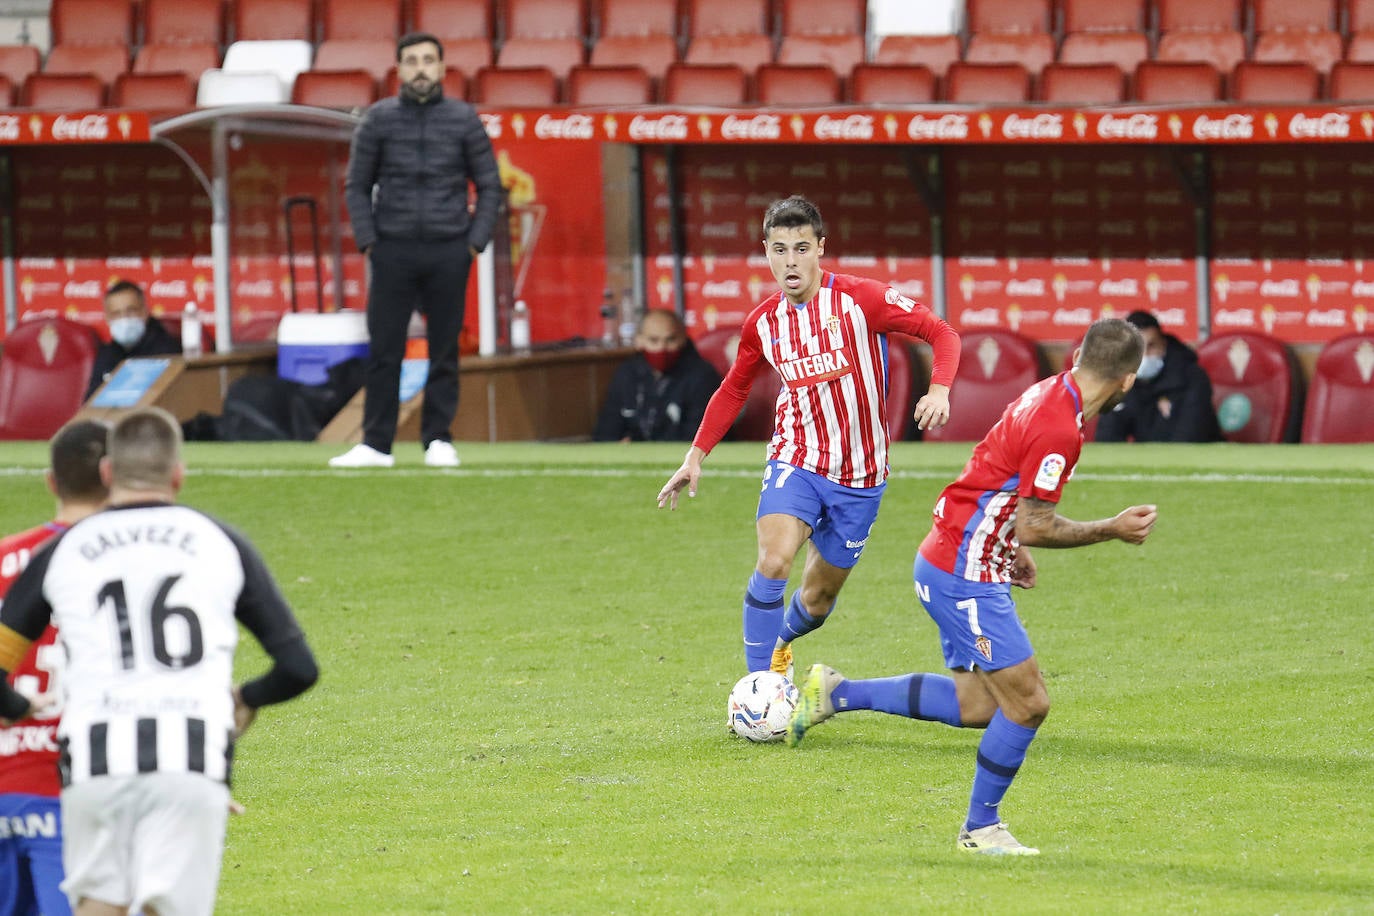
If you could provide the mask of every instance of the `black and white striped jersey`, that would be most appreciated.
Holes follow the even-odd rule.
[[[232,668],[240,621],[267,648],[301,638],[298,623],[258,552],[240,533],[191,507],[153,503],[110,508],[79,522],[35,556],[0,608],[0,622],[25,638],[37,638],[50,620],[57,626],[67,658],[61,739],[65,785],[102,776],[162,772],[194,772],[228,782],[233,732]]]

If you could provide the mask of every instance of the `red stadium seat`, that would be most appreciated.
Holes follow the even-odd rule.
[[[1212,383],[1214,404],[1224,437],[1231,442],[1262,443],[1296,442],[1299,430],[1297,408],[1301,403],[1302,376],[1293,353],[1283,342],[1269,335],[1253,332],[1234,332],[1214,336],[1197,346],[1197,359]]]
[[[1125,100],[1126,94],[1125,77],[1120,68],[1112,64],[1072,64],[1058,63],[1048,65],[1041,74],[1038,84],[1038,99],[1043,102],[1082,105],[1116,104]]]
[[[1253,15],[1253,27],[1257,35],[1274,30],[1323,31],[1335,31],[1338,27],[1337,0],[1251,0]]]
[[[395,39],[332,39],[321,42],[317,49],[310,69],[326,71],[354,70],[361,69],[371,74],[373,79],[379,82],[385,79],[388,72],[396,64]]]
[[[143,26],[141,40],[142,45],[173,44],[194,44],[218,46],[225,44],[224,4],[219,0],[142,0]]]
[[[319,0],[318,10],[321,35],[322,40],[341,40],[386,39],[394,43],[399,36],[402,22],[401,0]]]
[[[295,104],[329,108],[348,109],[366,107],[377,100],[377,81],[370,72],[362,69],[328,71],[314,70],[299,73],[293,84],[290,101]]]
[[[824,3],[817,3],[812,0],[775,0],[774,6],[779,23],[779,34],[785,39],[790,36],[805,35],[843,35],[863,37],[866,33],[867,0],[828,0]]]
[[[521,107],[544,107],[558,103],[559,91],[559,80],[550,69],[543,67],[508,68],[493,67],[480,69],[475,75],[471,89],[474,103],[479,105]]]
[[[1066,35],[1083,32],[1130,32],[1145,33],[1149,27],[1147,8],[1147,0],[1061,0],[1062,26]]]
[[[1374,353],[1374,334],[1363,333],[1347,335],[1331,341],[1323,347],[1315,365],[1307,398],[1301,440],[1305,443],[1347,443],[1374,442]]]
[[[979,441],[1000,418],[1005,408],[1033,383],[1048,374],[1043,358],[1034,340],[1004,328],[973,332],[962,331],[960,372],[951,393],[951,419],[943,428],[925,430],[925,441]]]
[[[1327,98],[1335,101],[1358,102],[1367,102],[1374,101],[1374,63],[1339,62],[1333,67],[1328,83]]]
[[[1365,32],[1374,32],[1374,0],[1346,0],[1347,32],[1353,36]]]
[[[582,41],[588,36],[588,29],[583,0],[505,0],[497,6],[503,14],[503,34],[506,40],[515,39],[561,39],[574,38]]]
[[[751,73],[761,66],[773,61],[773,46],[771,38],[762,34],[727,35],[709,34],[692,39],[683,58],[684,62],[692,64],[734,64]]]
[[[1146,34],[1138,32],[1080,32],[1067,35],[1061,44],[1058,62],[1064,64],[1114,64],[1124,72],[1132,72],[1140,62],[1149,59],[1149,40]]]
[[[1304,62],[1310,64],[1321,73],[1328,73],[1333,65],[1342,58],[1344,51],[1344,41],[1337,31],[1307,31],[1279,30],[1262,33],[1257,36],[1251,60],[1267,62]]]
[[[1297,62],[1275,63],[1252,61],[1240,61],[1233,71],[1230,82],[1230,98],[1237,101],[1272,103],[1299,103],[1320,99],[1320,76],[1310,64]]]
[[[0,105],[7,107],[15,107],[17,100],[17,92],[15,86],[8,77],[0,73]]]
[[[14,87],[20,86],[28,75],[40,70],[41,56],[37,47],[30,45],[2,45],[0,49],[0,74],[7,78]]]
[[[1374,63],[1374,31],[1354,33],[1348,43],[1345,60],[1349,62],[1362,63]]]
[[[23,321],[8,333],[0,358],[0,440],[47,440],[81,408],[99,344],[99,338],[89,326],[60,318]]]
[[[54,48],[66,44],[89,45],[119,45],[127,48],[134,44],[134,5],[132,0],[52,0],[49,13],[51,44]]]
[[[988,33],[1048,33],[1052,31],[1051,0],[968,0],[966,9],[968,30],[973,35]]]
[[[1221,73],[1230,73],[1238,63],[1246,58],[1246,43],[1244,34],[1238,31],[1176,31],[1162,35],[1157,46],[1156,59],[1160,61],[1195,62],[1206,62]]]
[[[568,104],[586,106],[645,105],[653,103],[653,88],[651,78],[642,68],[632,66],[612,67],[580,66],[572,68],[565,86]]]
[[[106,97],[106,86],[100,78],[90,74],[59,74],[35,73],[26,78],[19,95],[19,104],[23,107],[73,110],[100,108],[104,106]]]
[[[482,67],[491,65],[494,60],[494,18],[491,0],[413,0],[412,29],[416,31],[432,34],[441,40],[447,63],[466,72],[473,72]]]
[[[304,40],[314,43],[316,39],[316,30],[312,0],[232,0],[232,41],[257,40]]]
[[[879,64],[859,64],[852,70],[848,83],[848,96],[850,101],[856,104],[925,104],[937,101],[937,79],[929,68],[919,65]]]
[[[750,101],[748,79],[742,68],[731,64],[709,65],[675,64],[669,67],[662,82],[660,96],[664,104],[679,105],[743,106]]]
[[[206,70],[219,67],[221,60],[217,46],[210,44],[170,44],[154,45],[148,44],[139,49],[132,70],[136,73],[183,73],[195,80]]]
[[[534,67],[543,67],[550,70],[561,80],[565,79],[572,68],[585,63],[585,49],[581,39],[567,38],[518,38],[507,40],[497,53],[497,64],[500,69],[514,69]]]
[[[594,66],[608,67],[631,66],[642,69],[655,79],[662,79],[668,67],[678,60],[676,39],[669,35],[654,35],[634,36],[616,35],[603,37],[594,44],[590,52],[589,61]]]
[[[1013,63],[1020,64],[1032,73],[1037,73],[1054,60],[1054,38],[1047,33],[1011,34],[992,33],[971,35],[963,60],[968,63],[990,64]]]
[[[195,108],[196,79],[184,72],[169,72],[125,73],[117,78],[110,92],[109,102],[112,107],[117,107],[155,111],[175,111]]]
[[[914,342],[903,334],[887,334],[888,350],[888,381],[886,418],[890,437],[893,441],[900,441],[907,438],[912,428],[914,407],[916,399],[915,392],[918,388],[923,391],[928,387],[928,380],[923,373],[918,385],[917,373],[922,367],[914,352]]]
[[[828,66],[839,74],[849,74],[853,67],[865,60],[865,43],[863,37],[855,35],[795,35],[782,38],[776,57],[776,63],[799,65],[817,65]]]
[[[736,439],[747,441],[765,441],[771,439],[775,428],[777,399],[782,383],[776,371],[768,366],[753,384],[744,407],[730,430]],[[699,353],[723,376],[728,372],[734,361],[740,334],[739,329],[727,327],[710,331],[694,341]]]
[[[760,106],[798,106],[837,104],[841,100],[841,84],[838,76],[830,67],[780,64],[765,64],[756,71],[755,98]]]
[[[768,36],[770,32],[768,20],[768,0],[686,0],[686,34],[691,40],[710,35],[745,35]]]
[[[596,20],[598,27],[598,39],[610,37],[676,36],[679,28],[677,0],[598,0]]]
[[[131,68],[128,47],[121,45],[86,45],[66,44],[52,47],[44,64],[44,73],[56,75],[86,73],[95,75],[108,87],[117,77]]]
[[[882,37],[873,56],[873,63],[888,64],[920,65],[929,68],[938,78],[943,78],[950,64],[962,59],[962,50],[958,35],[899,35],[895,34]]]
[[[987,64],[956,62],[950,66],[944,82],[945,101],[967,104],[1024,102],[1030,99],[1031,78],[1025,67],[1015,63]]]
[[[444,97],[462,100],[467,99],[468,91],[468,81],[464,73],[455,65],[451,63],[446,67],[442,81]],[[399,90],[399,77],[397,68],[393,65],[388,71],[385,78],[382,82],[382,96],[395,96]]]
[[[1240,31],[1244,28],[1242,0],[1155,0],[1158,18],[1158,28],[1161,35],[1178,30],[1209,31]]]
[[[1220,101],[1223,97],[1221,75],[1211,64],[1200,62],[1154,61],[1144,61],[1137,67],[1133,83],[1135,100],[1149,103],[1200,103]]]

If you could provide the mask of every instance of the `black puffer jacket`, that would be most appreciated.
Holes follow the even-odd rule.
[[[441,98],[423,104],[403,95],[378,101],[367,110],[353,137],[346,182],[346,199],[358,249],[367,249],[379,238],[431,241],[464,238],[475,251],[484,249],[492,237],[501,189],[498,169],[488,135],[475,109],[465,102]],[[468,212],[468,182],[478,190],[475,210]]]
[[[1213,442],[1222,438],[1212,402],[1212,388],[1210,380],[1191,349],[1172,335],[1165,335],[1166,345],[1163,370],[1150,381],[1138,380],[1117,408],[1102,415],[1097,426],[1095,440],[1101,442]]]

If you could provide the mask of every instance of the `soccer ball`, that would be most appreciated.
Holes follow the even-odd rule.
[[[759,671],[750,673],[738,681],[731,691],[728,702],[728,723],[732,730],[740,736],[754,742],[769,742],[779,740],[785,735],[790,717],[798,702],[799,692],[795,685],[784,675],[769,671]]]

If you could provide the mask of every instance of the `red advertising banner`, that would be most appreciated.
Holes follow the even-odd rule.
[[[147,111],[126,111],[0,112],[0,145],[144,143],[150,139],[150,119]]]

